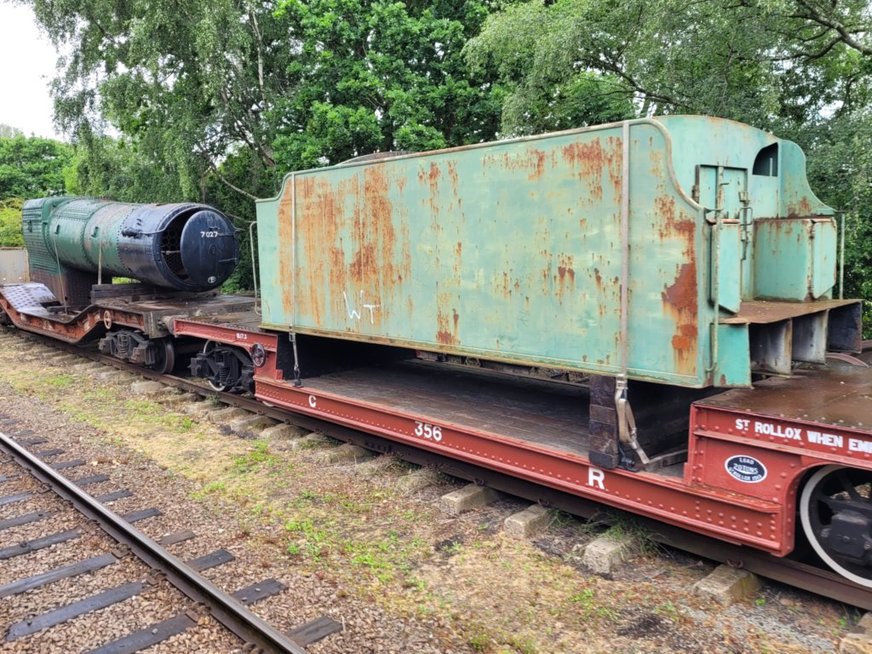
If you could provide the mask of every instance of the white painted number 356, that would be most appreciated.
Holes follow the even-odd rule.
[[[438,442],[442,441],[442,434],[441,427],[417,421],[415,421],[415,428],[414,432],[416,436],[431,440]]]

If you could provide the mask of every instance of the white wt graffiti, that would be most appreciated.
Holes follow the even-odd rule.
[[[347,313],[348,313],[348,318],[359,321],[362,319],[362,315],[361,311],[357,309],[357,305],[350,301],[347,293],[343,290],[343,296]],[[380,308],[379,304],[366,303],[364,299],[364,292],[362,289],[359,293],[359,305],[364,311],[368,311],[368,313],[370,324],[374,324],[374,314],[376,309]]]

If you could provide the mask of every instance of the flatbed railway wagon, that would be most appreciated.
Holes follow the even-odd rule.
[[[872,588],[872,372],[861,359],[861,302],[838,298],[838,226],[834,211],[815,197],[806,180],[804,155],[796,145],[742,124],[692,115],[640,120],[446,150],[362,160],[287,175],[278,197],[257,204],[259,309],[232,295],[219,297],[224,306],[200,312],[194,300],[159,313],[160,339],[199,344],[189,369],[219,390],[250,391],[261,401],[686,528],[783,557],[793,551],[801,530],[824,563],[854,583]],[[8,320],[19,327],[50,334],[51,315],[23,322],[7,287],[0,287],[0,304]],[[110,342],[117,329],[115,309],[104,301],[103,320],[88,332]],[[31,305],[46,304],[30,293]]]
[[[178,340],[171,333],[171,319],[177,315],[208,315],[252,307],[252,299],[220,295],[217,289],[234,270],[238,259],[238,242],[234,226],[223,214],[205,205],[185,204],[137,205],[89,198],[55,197],[27,201],[23,206],[22,227],[29,264],[29,281],[11,280],[0,285],[0,322],[69,343],[85,343],[99,339],[101,352],[166,373],[174,368],[177,350],[181,354],[197,345]],[[1,255],[4,269],[14,266],[17,261]],[[118,276],[128,283],[112,283]]]
[[[269,403],[781,556],[794,550],[798,521],[822,559],[843,576],[872,587],[872,507],[868,503],[872,464],[872,375],[867,367],[827,367],[827,352],[860,352],[860,303],[836,298],[838,237],[834,211],[815,198],[806,181],[804,155],[796,145],[739,123],[702,117],[671,117],[635,121],[508,141],[347,164],[288,174],[278,197],[257,203],[262,315],[176,321],[175,332],[210,341],[212,352],[233,350],[251,356],[255,396]],[[205,353],[191,368],[219,384],[221,367]]]

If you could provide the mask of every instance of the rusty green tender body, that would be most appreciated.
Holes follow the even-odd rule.
[[[743,124],[696,115],[639,120],[439,151],[360,161],[286,175],[280,195],[257,204],[264,327],[276,330],[393,345],[414,349],[694,387],[749,385],[753,371],[788,374],[794,361],[823,362],[827,349],[854,350],[860,345],[859,303],[832,299],[837,279],[837,228],[833,210],[820,202],[807,185],[804,155],[795,144]]]

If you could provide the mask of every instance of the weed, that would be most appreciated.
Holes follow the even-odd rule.
[[[443,550],[448,556],[453,556],[458,554],[463,551],[463,544],[459,540],[455,540],[446,544]]]
[[[335,495],[328,493],[322,493],[309,489],[303,489],[297,496],[295,504],[298,506],[302,506],[306,504],[313,504],[311,505],[324,504],[334,502],[336,499]]]
[[[674,622],[680,618],[680,613],[678,609],[670,600],[656,606],[654,610],[655,613],[669,619]]]
[[[416,577],[407,577],[404,582],[404,586],[419,592],[425,592],[427,589],[427,581]]]
[[[523,638],[516,636],[512,636],[507,639],[506,643],[516,650],[520,654],[537,654],[538,650],[533,640],[529,637]]]
[[[45,383],[52,388],[61,389],[69,387],[75,380],[73,376],[66,374],[60,374],[56,375],[53,375],[46,378]]]
[[[569,598],[571,602],[577,604],[582,614],[583,618],[599,617],[614,620],[617,616],[617,612],[609,606],[600,605],[597,601],[597,594],[595,589],[591,588],[585,588]]]
[[[125,403],[125,407],[128,413],[138,417],[150,417],[162,413],[161,408],[156,403],[143,399],[128,399]]]
[[[241,474],[247,473],[262,467],[270,467],[278,463],[279,458],[269,452],[269,443],[265,440],[254,440],[252,449],[244,454],[234,458],[234,473]]]
[[[207,483],[203,488],[204,493],[213,493],[226,490],[226,482],[222,481],[215,481]]]
[[[580,605],[584,610],[591,608],[596,594],[594,589],[587,588],[582,590],[569,598],[573,602]]]
[[[410,509],[404,511],[400,514],[400,518],[405,521],[414,523],[418,522],[421,518],[420,514],[416,511]]]
[[[578,522],[578,518],[562,510],[551,510],[551,525],[558,528],[570,526],[575,524]]]
[[[756,598],[754,602],[756,606],[761,607],[765,606],[767,601],[766,598],[761,596],[761,597]]]
[[[297,540],[297,544],[301,549],[310,559],[316,562],[323,556],[328,549],[330,541],[329,535],[327,531],[316,528],[311,519],[306,518],[304,519],[291,519],[285,523],[284,528],[288,531],[299,534],[302,538],[302,542]]]
[[[477,652],[485,652],[491,640],[484,632],[477,632],[469,637],[467,642],[472,649]]]

